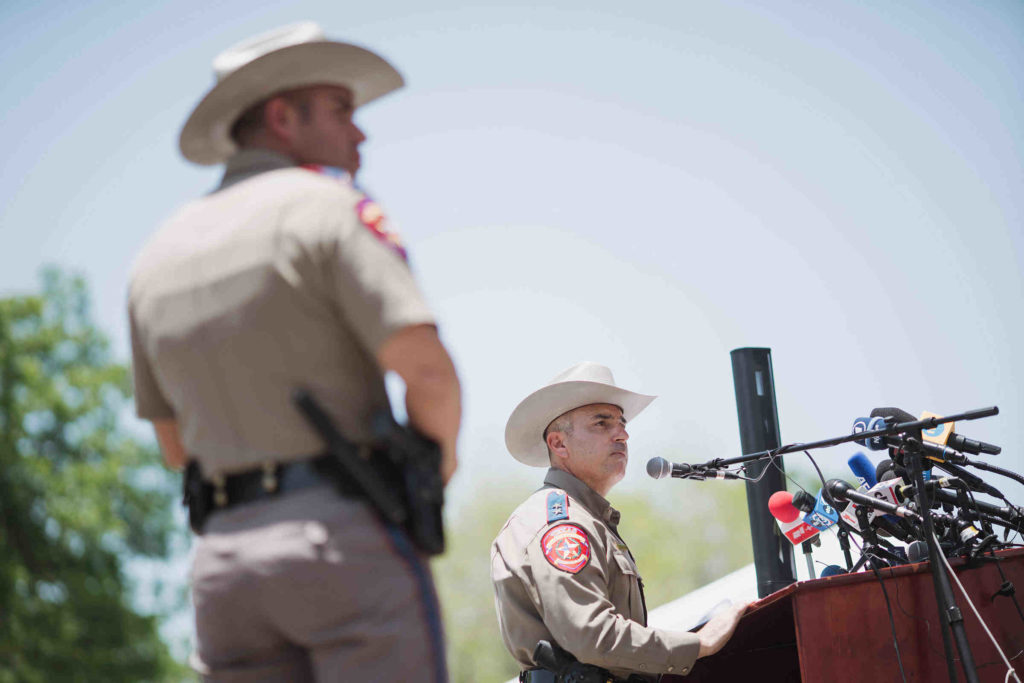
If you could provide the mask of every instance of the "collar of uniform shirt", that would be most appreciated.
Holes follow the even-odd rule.
[[[570,496],[580,501],[591,513],[605,521],[615,530],[620,519],[620,512],[612,507],[606,499],[570,473],[550,467],[544,479],[544,485],[565,490]]]
[[[266,149],[256,148],[242,149],[231,157],[226,163],[224,175],[218,190],[222,190],[229,186],[258,174],[266,172],[295,166],[294,161],[288,157]]]

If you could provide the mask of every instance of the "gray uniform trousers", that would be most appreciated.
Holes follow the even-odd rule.
[[[330,486],[317,486],[301,491],[220,511],[210,517],[197,546],[192,573],[198,644],[193,664],[206,681],[254,683],[258,681],[447,681],[437,599],[425,560],[416,556],[404,535],[385,527],[363,501],[340,497]]]

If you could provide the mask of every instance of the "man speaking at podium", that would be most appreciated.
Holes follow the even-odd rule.
[[[555,682],[555,673],[538,667],[532,656],[539,641],[548,641],[571,653],[578,661],[604,669],[609,676],[637,681],[654,681],[660,673],[688,674],[697,658],[714,654],[727,642],[746,606],[738,604],[713,617],[697,634],[648,628],[641,576],[630,551],[618,532],[619,514],[604,497],[624,477],[628,456],[626,425],[655,398],[616,387],[610,369],[596,363],[582,362],[563,372],[519,403],[508,420],[505,432],[506,447],[517,460],[531,466],[548,467],[543,486],[514,511],[491,546],[491,568],[499,625],[505,645],[523,669],[519,681]]]

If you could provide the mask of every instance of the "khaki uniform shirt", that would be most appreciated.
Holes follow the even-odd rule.
[[[550,468],[544,481],[545,485],[515,510],[493,543],[491,553],[491,569],[500,629],[507,648],[524,670],[536,666],[531,657],[539,639],[554,642],[574,655],[578,660],[606,668],[615,675],[672,673],[684,675],[691,669],[699,651],[699,639],[695,634],[647,628],[641,577],[632,556],[616,530],[620,515],[604,498],[567,472]]]
[[[263,149],[238,152],[228,163],[220,189],[183,207],[148,241],[133,267],[128,300],[137,414],[146,419],[177,418],[186,452],[200,460],[205,476],[254,468],[266,460],[285,461],[317,454],[325,447],[291,402],[291,392],[299,386],[309,389],[334,419],[340,431],[354,441],[367,439],[371,415],[388,407],[382,372],[374,355],[384,341],[403,327],[434,321],[401,254],[370,223],[380,214],[361,192],[334,178],[296,166],[288,159]]]

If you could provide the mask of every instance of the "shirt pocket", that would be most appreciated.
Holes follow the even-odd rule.
[[[645,622],[645,609],[640,586],[641,578],[635,563],[627,553],[615,550],[613,554],[613,559],[620,572],[613,594],[613,601],[617,609],[632,620],[641,623]]]
[[[640,577],[638,571],[633,561],[626,553],[615,550],[613,554],[614,559],[620,570],[626,576],[631,577],[634,582]]]

